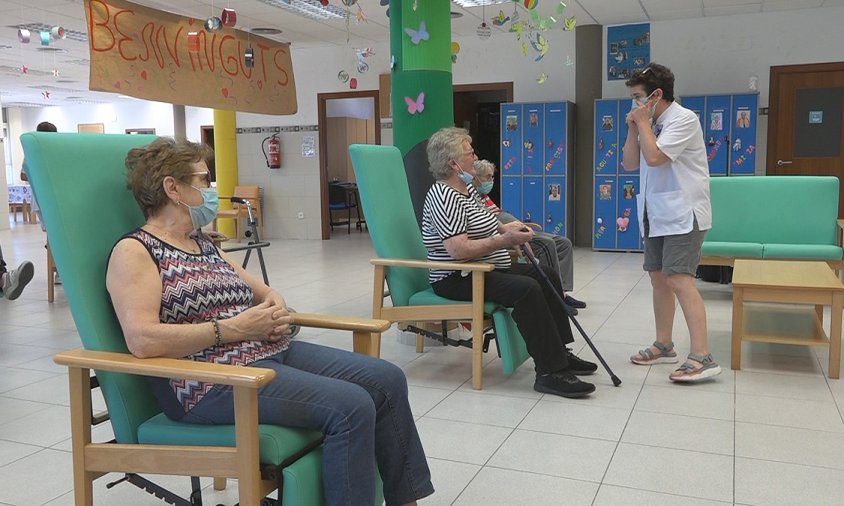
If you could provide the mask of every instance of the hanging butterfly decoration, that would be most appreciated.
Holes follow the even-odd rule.
[[[577,22],[576,18],[573,15],[572,17],[566,18],[564,20],[564,26],[563,30],[565,31],[569,31],[573,30],[576,26]]]
[[[424,20],[420,22],[418,30],[415,30],[409,27],[404,30],[411,39],[411,42],[415,45],[419,45],[420,42],[429,40],[430,36],[426,28],[426,24]]]
[[[539,33],[536,33],[536,37],[535,41],[531,39],[531,44],[534,50],[538,52],[539,54],[535,59],[537,62],[541,60],[549,50],[549,45],[547,39]]]
[[[536,82],[541,85],[545,83],[546,82],[548,77],[546,73],[542,73],[536,78]]]
[[[412,115],[423,112],[425,107],[424,102],[425,95],[423,91],[420,92],[415,100],[410,97],[405,96],[404,99],[408,107],[408,112]]]

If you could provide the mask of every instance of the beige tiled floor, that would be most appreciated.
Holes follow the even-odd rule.
[[[399,343],[396,329],[384,336],[382,356],[403,367],[409,380],[412,406],[438,491],[424,505],[516,505],[792,504],[807,505],[841,504],[844,491],[844,383],[826,378],[827,350],[745,343],[743,371],[729,371],[730,287],[702,282],[700,288],[706,302],[712,350],[726,371],[710,383],[694,386],[672,385],[666,378],[672,366],[638,367],[627,363],[627,356],[654,338],[649,285],[641,270],[641,255],[596,253],[582,248],[576,252],[576,295],[590,304],[578,318],[624,384],[615,389],[603,371],[593,377],[599,388],[590,399],[569,400],[533,392],[532,364],[525,364],[512,376],[504,377],[494,352],[486,357],[485,390],[471,390],[468,349],[430,347],[419,356],[412,347]],[[0,242],[10,265],[28,257],[36,263],[36,278],[17,302],[0,301],[0,505],[72,505],[72,488],[66,374],[49,359],[57,351],[80,345],[61,287],[54,304],[46,304],[44,235],[37,226],[17,224],[12,230],[0,232]],[[367,234],[339,234],[331,241],[276,241],[266,253],[271,281],[299,311],[369,315],[372,251]],[[163,503],[125,483],[107,490],[103,478],[95,484],[96,505],[155,505]],[[303,331],[302,338],[332,346],[351,348],[351,336],[337,332]],[[207,504],[236,503],[236,483],[216,494],[205,479]],[[679,310],[675,322],[675,340],[681,353],[688,350],[688,335]],[[157,481],[184,493],[189,485],[186,478],[161,477]],[[588,358],[593,355],[578,336],[575,351]],[[109,440],[109,427],[97,427],[94,439]],[[249,268],[258,273],[254,259]]]

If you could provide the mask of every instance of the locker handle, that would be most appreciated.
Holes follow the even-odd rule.
[[[779,166],[791,164],[794,163],[790,160],[783,160],[779,159],[781,160],[777,160],[777,165]]]

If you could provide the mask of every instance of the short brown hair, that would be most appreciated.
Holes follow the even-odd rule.
[[[128,152],[125,162],[128,171],[127,186],[133,194],[147,219],[167,204],[167,198],[163,186],[163,181],[168,175],[186,184],[191,184],[194,170],[192,164],[206,160],[213,156],[213,151],[207,145],[191,142],[185,139],[175,139],[162,136],[146,146],[132,149]]]
[[[669,102],[674,102],[674,87],[675,77],[669,68],[659,64],[651,62],[644,70],[634,72],[631,78],[625,82],[627,87],[631,87],[639,85],[643,86],[648,96],[657,89],[661,89],[663,93],[662,98]]]

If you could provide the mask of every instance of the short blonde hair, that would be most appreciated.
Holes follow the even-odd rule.
[[[452,170],[449,161],[459,159],[463,153],[463,147],[462,145],[464,141],[471,143],[472,139],[467,130],[461,128],[447,127],[439,130],[432,135],[429,140],[427,146],[427,154],[429,165],[429,170],[436,181],[446,179],[451,176]]]
[[[168,198],[163,187],[163,180],[170,176],[183,183],[190,184],[194,175],[193,164],[213,158],[213,151],[209,146],[182,139],[175,139],[167,137],[162,137],[145,146],[131,149],[126,156],[125,163],[128,170],[127,187],[131,190],[145,217],[149,218],[166,205]]]
[[[488,160],[476,160],[473,165],[476,172],[477,177],[482,177],[488,173],[494,176],[496,167],[495,164]]]

